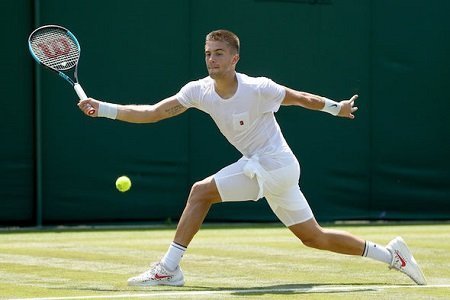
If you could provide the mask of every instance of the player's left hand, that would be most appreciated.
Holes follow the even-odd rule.
[[[352,114],[359,109],[355,106],[354,105],[355,100],[358,98],[358,95],[354,95],[348,100],[344,100],[340,102],[341,106],[338,116],[353,119],[356,117]]]

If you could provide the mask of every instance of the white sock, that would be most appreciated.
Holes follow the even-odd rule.
[[[382,262],[389,264],[391,264],[392,260],[392,255],[389,250],[385,247],[374,243],[369,241],[365,241],[365,247],[364,251],[363,256],[366,257]]]
[[[170,271],[174,271],[178,266],[182,258],[184,253],[187,249],[187,248],[174,242],[172,242],[168,249],[168,250],[163,258],[162,257],[161,263]]]

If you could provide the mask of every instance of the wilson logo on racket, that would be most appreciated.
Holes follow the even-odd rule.
[[[48,42],[46,43],[41,43],[37,45],[43,52],[48,58],[55,58],[59,56],[65,55],[69,53],[71,49],[70,43],[65,39],[64,38],[60,38]]]

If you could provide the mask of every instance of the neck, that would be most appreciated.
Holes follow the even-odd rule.
[[[226,99],[230,98],[234,95],[237,90],[238,84],[236,72],[230,72],[230,73],[223,77],[214,79],[214,84],[215,90],[218,95],[224,99]]]

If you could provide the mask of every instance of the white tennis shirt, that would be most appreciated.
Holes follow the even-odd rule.
[[[221,98],[215,91],[213,79],[209,77],[190,82],[183,87],[176,96],[179,102],[187,108],[194,107],[205,112],[211,116],[221,132],[232,145],[245,156],[249,158],[256,154],[261,156],[265,154],[290,151],[274,115],[278,110],[285,95],[285,88],[269,79],[264,77],[251,77],[237,72],[238,89],[231,98],[225,99]]]

